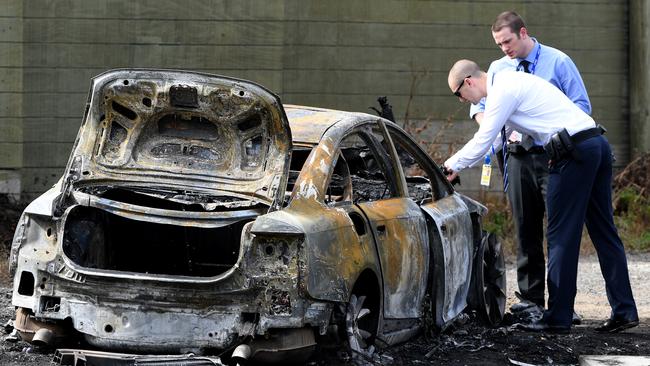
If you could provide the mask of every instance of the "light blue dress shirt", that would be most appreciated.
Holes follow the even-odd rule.
[[[562,91],[572,102],[589,115],[591,115],[591,106],[587,92],[584,83],[576,66],[569,56],[559,50],[545,45],[542,45],[534,38],[535,45],[525,59],[531,63],[529,70],[535,63],[535,59],[539,49],[539,56],[533,74],[543,79],[548,81]],[[519,64],[523,59],[518,58],[514,59],[505,56],[492,62],[487,72],[489,83],[493,78],[493,74],[503,70],[517,70]],[[476,113],[484,112],[485,108],[485,98],[481,102],[470,107],[470,117],[473,118]]]

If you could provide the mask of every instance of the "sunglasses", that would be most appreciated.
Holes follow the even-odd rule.
[[[469,75],[464,78],[463,78],[461,82],[457,88],[453,93],[455,96],[460,97],[461,97],[460,90],[464,84],[464,80],[468,78],[471,78],[471,75]]]

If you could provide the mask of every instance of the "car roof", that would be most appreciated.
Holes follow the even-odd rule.
[[[327,129],[338,122],[349,123],[353,124],[357,121],[362,121],[370,119],[377,119],[380,117],[358,112],[350,112],[328,109],[296,105],[283,105],[288,118],[293,142],[297,144],[317,144]]]

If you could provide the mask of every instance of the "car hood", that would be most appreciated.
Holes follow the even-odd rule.
[[[129,69],[108,71],[93,78],[83,122],[67,167],[65,180],[77,187],[108,186],[145,186],[150,188],[165,187],[218,196],[232,195],[276,206],[282,202],[288,173],[291,147],[291,135],[287,118],[279,98],[261,86],[247,81],[214,75],[182,71]]]

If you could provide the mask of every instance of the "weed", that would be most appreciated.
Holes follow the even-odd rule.
[[[505,255],[509,257],[516,255],[517,250],[515,238],[515,231],[510,208],[506,198],[502,193],[494,193],[482,191],[478,200],[483,203],[488,209],[488,213],[483,220],[483,229],[489,232],[496,234],[501,242]]]
[[[650,198],[640,192],[634,187],[626,187],[617,192],[615,196],[615,222],[622,240],[627,248],[632,251],[646,251],[650,250]]]

